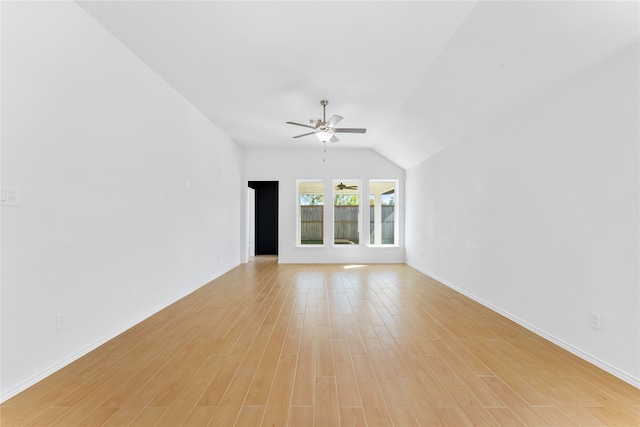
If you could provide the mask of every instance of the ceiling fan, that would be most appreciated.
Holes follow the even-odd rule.
[[[336,185],[335,189],[338,190],[357,190],[358,186],[356,185],[350,186],[346,185],[341,182],[340,184]]]
[[[344,118],[334,114],[327,122],[326,117],[326,106],[329,102],[326,100],[321,100],[320,102],[323,107],[323,117],[322,121],[319,121],[313,126],[289,121],[285,123],[313,129],[314,131],[292,137],[297,138],[314,134],[323,142],[336,142],[340,140],[333,133],[365,133],[367,129],[361,128],[338,128],[334,127]]]

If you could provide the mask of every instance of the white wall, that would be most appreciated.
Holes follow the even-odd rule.
[[[212,280],[240,263],[241,150],[145,65],[73,2],[2,2],[2,188],[18,189],[19,207],[2,206],[1,341],[1,393],[4,400],[122,330]],[[54,325],[56,313],[68,313],[68,327],[56,333]]]
[[[322,143],[318,142],[318,147],[314,149],[245,149],[243,155],[243,165],[245,188],[248,181],[279,181],[279,263],[354,263],[377,262],[404,262],[404,229],[403,210],[404,188],[404,172],[401,168],[369,149],[342,149],[328,145],[326,155],[322,152]],[[326,244],[322,247],[297,247],[297,196],[296,183],[297,179],[324,180],[326,189],[330,195],[334,179],[348,180],[357,179],[362,180],[362,193],[368,201],[369,179],[395,179],[399,181],[398,195],[399,243],[398,247],[368,247],[365,243],[358,246]],[[369,230],[369,213],[366,209],[361,212],[361,241],[368,242]],[[332,230],[330,225],[333,221],[332,210],[326,210],[325,215],[325,230]]]
[[[629,382],[640,386],[639,215],[639,135],[638,44],[561,85],[505,118],[407,171],[406,238],[407,263],[472,296]],[[589,310],[602,315],[602,330],[592,329],[588,323]]]

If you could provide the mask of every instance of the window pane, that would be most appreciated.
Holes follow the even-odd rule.
[[[298,181],[298,202],[299,206],[298,237],[298,243],[301,245],[322,245],[324,229],[323,223],[324,213],[323,209],[324,185],[324,181]]]
[[[360,216],[360,181],[348,180],[334,180],[334,244],[359,244],[359,234],[360,226],[359,222]]]
[[[396,181],[370,181],[370,193],[369,197],[370,209],[370,244],[383,245],[395,245],[396,225],[395,217],[396,205]]]

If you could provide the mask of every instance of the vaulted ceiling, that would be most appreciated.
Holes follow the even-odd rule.
[[[78,3],[93,17],[239,145],[245,147],[315,147],[322,143],[313,135],[293,140],[304,128],[287,125],[286,121],[305,123],[322,117],[321,99],[328,99],[327,117],[335,113],[344,117],[339,127],[366,127],[367,134],[341,134],[334,148],[371,148],[406,169],[454,143],[519,105],[638,42],[638,2],[594,1],[413,1],[409,2],[327,1],[310,2],[180,1],[90,1]]]

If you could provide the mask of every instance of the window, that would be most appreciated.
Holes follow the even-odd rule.
[[[339,245],[357,245],[361,242],[359,241],[360,219],[360,181],[354,180],[333,180],[334,194],[334,244]]]
[[[323,245],[324,224],[323,220],[324,216],[324,181],[297,181],[298,201],[299,208],[298,211],[298,245]]]
[[[395,245],[397,232],[396,210],[397,200],[396,195],[397,181],[393,180],[371,180],[369,185],[370,191],[369,199],[370,207],[370,245]]]

